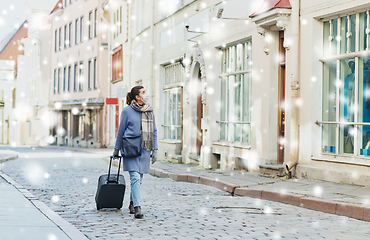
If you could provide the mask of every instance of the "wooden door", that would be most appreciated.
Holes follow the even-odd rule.
[[[197,127],[196,146],[196,153],[199,157],[202,144],[202,133],[201,124],[201,120],[203,116],[203,106],[201,100],[201,90],[202,89],[198,89],[197,100]],[[201,76],[200,69],[198,73],[198,77],[199,85],[198,83],[199,88],[201,88]]]
[[[278,164],[283,164],[284,160],[285,140],[285,64],[286,58],[285,53],[285,49],[283,45],[284,39],[284,31],[280,31],[279,34],[279,57],[280,55],[279,62],[279,77],[278,90],[279,88],[278,97],[278,141],[277,145],[278,149],[278,158],[277,160]]]

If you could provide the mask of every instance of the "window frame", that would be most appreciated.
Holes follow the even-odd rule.
[[[78,84],[79,86],[78,88],[80,93],[81,92],[83,91],[83,82],[84,78],[83,67],[83,61],[80,61],[79,64],[79,82],[78,80],[79,84]]]
[[[67,69],[66,65],[63,69],[63,92],[66,92],[67,86]]]
[[[53,93],[56,94],[57,92],[57,77],[58,79],[57,73],[57,69],[54,69],[54,88]]]
[[[68,42],[69,40],[69,47],[72,47],[72,20],[69,24],[69,35],[68,40],[69,38]]]
[[[181,141],[183,132],[183,89],[184,73],[185,75],[184,69],[179,61],[163,66],[164,79],[163,96],[164,97],[163,104],[163,110],[164,108],[163,117],[164,121],[162,126],[164,134],[164,139],[172,141]],[[175,99],[175,102],[172,101]]]
[[[83,43],[84,41],[84,17],[83,14],[80,18],[80,30],[79,28],[80,32],[80,43]]]
[[[60,87],[61,83],[61,76],[62,72],[61,74],[61,68],[58,68],[58,86],[57,91],[59,95],[61,92],[61,85]]]
[[[93,12],[92,10],[88,13],[89,19],[89,25],[88,36],[89,40],[93,38]]]
[[[55,49],[54,49],[56,53],[58,50],[58,29],[56,29],[55,32],[55,42],[54,40],[55,45]]]
[[[99,9],[95,8],[94,13],[94,38],[97,37],[98,18],[98,10]]]
[[[252,91],[251,93],[252,85],[252,44],[253,46],[252,40],[250,37],[218,49],[223,52],[222,54],[220,68],[220,73],[219,77],[221,85],[221,101],[225,103],[221,107],[219,119],[221,119],[215,122],[219,124],[219,141],[234,143],[245,145],[250,145],[251,127],[251,113]],[[238,80],[238,76],[240,76],[240,91],[239,89],[240,99],[238,105],[236,105],[235,85]],[[236,107],[240,108],[238,110],[240,121],[236,121],[231,113],[236,112]],[[244,114],[247,111],[248,120],[244,120]],[[240,137],[236,133],[239,127],[240,133]],[[244,60],[235,59],[242,56]],[[248,81],[248,86],[245,86],[245,81]],[[222,132],[226,133],[224,137],[222,137]],[[245,102],[247,102],[248,106],[244,106]],[[222,101],[222,96],[226,99]],[[248,93],[243,92],[247,89]],[[234,101],[229,102],[230,98]],[[233,84],[229,82],[234,80]],[[245,141],[244,136],[248,139]],[[246,75],[249,79],[245,79]],[[238,47],[241,46],[242,50]]]
[[[67,69],[68,73],[68,77],[67,81],[68,85],[67,91],[70,92],[71,92],[70,84],[71,86],[70,82],[71,84],[71,72],[72,68],[71,70],[71,65],[68,65],[68,71]]]
[[[93,74],[94,78],[93,76],[93,88],[96,89],[98,88],[97,77],[97,57],[95,57],[93,61],[93,69],[94,73]]]
[[[78,90],[78,80],[79,76],[78,78],[79,74],[78,67],[79,66],[77,62],[75,62],[74,65],[74,92],[77,92]]]
[[[121,81],[123,81],[123,45],[121,44],[112,51],[112,80],[110,80],[114,83]]]
[[[88,90],[90,91],[92,88],[92,73],[91,75],[92,67],[92,59],[88,59]]]
[[[326,79],[324,75],[325,65],[331,62],[335,62],[336,70],[336,74],[335,78],[338,81],[344,81],[340,77],[343,60],[354,61],[355,65],[354,75],[355,79],[354,94],[355,106],[359,106],[359,98],[360,92],[365,90],[359,88],[359,68],[360,58],[370,57],[369,45],[370,31],[366,30],[369,26],[370,11],[367,9],[335,16],[323,19],[322,20],[323,47],[322,56],[319,60],[322,65],[322,72],[321,103],[322,109],[320,113],[321,115],[321,122],[318,121],[315,123],[321,127],[321,154],[325,154],[339,156],[360,158],[364,158],[368,159],[370,155],[361,155],[361,150],[359,147],[362,143],[359,141],[360,127],[369,126],[369,122],[363,122],[363,119],[359,120],[360,116],[360,110],[353,114],[354,122],[345,122],[341,121],[340,105],[343,104],[340,99],[342,93],[346,89],[340,90],[341,86],[338,82],[335,92],[335,104],[340,107],[335,110],[335,121],[324,121],[324,113],[323,115],[325,101],[324,98],[324,87],[325,81],[331,81]],[[337,44],[336,54],[332,54],[331,47],[331,41],[338,38],[335,36],[327,36],[327,32],[325,32],[325,24],[329,22],[329,34],[332,34],[332,21],[337,20],[337,36],[340,36],[343,18],[347,17],[347,26],[349,26],[350,21],[349,17],[355,15],[355,47],[353,52],[349,51],[350,47],[350,40],[346,40],[354,35],[346,34],[345,44],[341,43],[342,38],[340,37]],[[342,150],[340,145],[343,140],[341,142],[342,133],[344,126],[353,126],[353,153],[346,153]],[[327,151],[324,149],[328,149],[324,142],[324,127],[335,126],[335,146]],[[367,17],[366,28],[360,30],[360,17],[362,13],[365,13]],[[330,47],[329,55],[325,54],[328,43],[326,42],[325,37],[329,37]],[[366,48],[361,50],[360,46],[362,44],[366,44]],[[361,37],[366,37],[366,43],[363,43]],[[344,46],[346,47],[346,52],[340,49]],[[349,31],[353,32],[351,28],[347,27]],[[361,33],[359,32],[365,29],[365,33]],[[365,34],[362,36],[359,34]]]
[[[64,49],[68,48],[67,47],[67,41],[66,43],[67,39],[67,25],[68,27],[67,23],[64,27]]]
[[[59,51],[63,50],[62,49],[62,44],[61,46],[62,40],[62,35],[61,37],[62,33],[61,29],[63,28],[59,28]]]
[[[78,38],[79,32],[79,18],[78,18],[76,19],[75,20],[75,45],[78,45],[79,41],[79,36]]]

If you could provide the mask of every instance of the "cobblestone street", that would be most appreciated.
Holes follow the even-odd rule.
[[[19,158],[0,164],[0,170],[28,189],[33,194],[53,210],[76,227],[90,239],[244,239],[370,239],[368,223],[346,217],[323,213],[293,206],[279,203],[245,197],[234,197],[218,189],[208,186],[158,178],[148,175],[144,176],[142,192],[142,208],[145,218],[141,220],[134,219],[127,209],[129,197],[129,186],[126,190],[124,206],[121,210],[103,211],[97,211],[94,199],[99,175],[105,174],[109,165],[102,159],[103,155],[58,150],[52,149],[10,148],[19,152]],[[124,173],[127,186],[129,184],[128,174]],[[118,170],[114,166],[113,171]]]

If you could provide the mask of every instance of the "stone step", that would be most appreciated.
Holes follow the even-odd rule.
[[[172,158],[172,163],[182,163],[182,155],[173,155]]]
[[[259,165],[260,170],[260,174],[264,176],[265,177],[284,177],[286,172],[285,173],[285,169],[283,165]]]
[[[200,160],[200,156],[198,155],[189,155],[189,158],[195,161],[199,162]]]

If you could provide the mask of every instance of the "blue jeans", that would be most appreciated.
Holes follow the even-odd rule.
[[[138,173],[140,172],[133,171],[129,171],[131,187],[130,201],[133,201],[134,207],[141,206],[140,203],[140,187],[142,183],[143,174]]]

